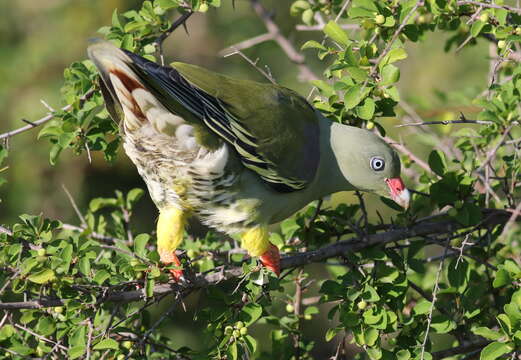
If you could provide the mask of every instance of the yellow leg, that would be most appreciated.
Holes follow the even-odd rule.
[[[174,252],[181,243],[183,239],[187,215],[180,209],[172,207],[170,208],[161,209],[157,225],[158,251],[161,261],[166,264],[174,264],[179,267],[181,264]],[[182,270],[171,270],[172,274],[176,280],[179,280],[182,275]]]
[[[247,250],[250,255],[259,257],[263,265],[274,272],[278,275],[280,274],[280,255],[277,247],[269,242],[269,233],[267,227],[261,225],[250,229],[244,232],[241,237],[242,247]]]

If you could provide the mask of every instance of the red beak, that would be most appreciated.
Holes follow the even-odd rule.
[[[406,188],[401,178],[391,178],[385,180],[389,188],[391,197],[395,202],[404,208],[407,209],[409,205],[410,197],[410,193]]]

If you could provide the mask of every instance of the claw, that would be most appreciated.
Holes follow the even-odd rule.
[[[271,244],[269,248],[265,253],[260,256],[260,260],[263,265],[264,266],[275,273],[278,276],[280,276],[280,255],[279,250],[275,245]]]
[[[169,253],[161,253],[160,256],[161,262],[166,265],[174,264],[175,266],[180,267],[182,265],[179,259],[176,255],[174,251]],[[183,270],[179,269],[170,269],[169,271],[171,274],[173,279],[177,282],[184,281],[184,277]]]

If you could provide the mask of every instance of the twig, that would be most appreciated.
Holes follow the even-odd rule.
[[[14,130],[9,131],[0,135],[0,140],[9,138],[18,134],[25,132],[43,124],[53,119],[56,115],[52,113],[38,120],[32,122],[28,125]],[[91,97],[95,93],[94,89],[91,89],[80,98],[80,105]],[[65,106],[60,109],[62,111],[69,111],[72,109],[73,105],[70,104]]]
[[[273,40],[273,34],[269,33],[265,33],[246,40],[240,42],[236,44],[230,46],[218,52],[218,54],[223,57],[226,57],[239,50],[244,50],[270,40]]]
[[[227,57],[237,54],[239,55],[255,68],[257,70],[272,83],[276,85],[276,82],[272,76],[263,70],[257,65],[257,61],[252,60],[248,57],[241,51],[237,49],[233,50],[235,51],[224,56]]]
[[[54,341],[36,333],[30,329],[18,324],[14,324],[15,327],[19,328],[19,329],[28,333],[46,342],[53,344],[62,350],[67,351],[68,351],[68,348],[62,345],[58,345],[57,342]]]
[[[299,24],[300,25],[296,25],[296,30],[301,31],[322,31],[325,25],[321,24],[315,25],[311,25],[311,26]],[[357,30],[361,28],[356,24],[341,24],[340,27],[341,28],[345,30]]]
[[[513,212],[502,231],[501,235],[500,233],[499,239],[503,239],[504,236],[508,233],[510,229],[516,221],[517,219],[521,214],[521,201],[516,207]]]
[[[425,348],[428,340],[430,327],[431,326],[432,318],[433,313],[437,299],[437,295],[439,290],[439,282],[440,278],[443,268],[444,261],[447,255],[449,248],[449,244],[450,238],[447,238],[444,253],[439,265],[436,275],[435,283],[432,295],[431,305],[429,311],[427,319],[427,325],[423,342],[421,347],[421,351],[420,360],[424,360],[425,352]]]
[[[491,121],[479,120],[471,120],[463,119],[461,120],[457,120],[437,121],[433,121],[421,122],[411,123],[396,125],[395,127],[419,126],[428,125],[439,125],[460,124],[473,124],[486,125],[490,125],[495,124]]]
[[[398,143],[393,139],[387,136],[386,136],[382,138],[393,147],[400,152],[406,155],[414,162],[419,166],[430,174],[435,175],[435,173],[431,170],[429,165],[425,162],[412,153],[404,144]]]
[[[521,14],[521,9],[519,8],[514,7],[506,5],[497,5],[497,4],[474,1],[464,0],[466,1],[457,1],[457,5],[459,6],[464,5],[473,5],[480,6],[486,8],[503,9],[519,14]]]
[[[392,46],[400,34],[403,29],[407,24],[410,18],[416,11],[420,6],[423,6],[424,2],[423,0],[419,0],[409,12],[405,17],[400,25],[396,30],[393,35],[390,41],[388,41],[386,46],[383,51],[376,60],[374,65],[371,71],[372,76],[375,72],[377,67],[383,58],[388,54],[392,47]]]
[[[299,69],[301,77],[306,81],[313,80],[317,80],[318,78],[306,64],[305,57],[299,53],[290,41],[282,35],[278,26],[272,19],[270,14],[258,0],[251,0],[252,7],[263,22],[269,33],[281,48],[289,59],[296,64]]]
[[[72,196],[64,184],[62,184],[62,187],[68,198],[71,204],[83,227],[85,228],[88,226],[85,219],[79,210],[79,209]]]
[[[500,140],[492,150],[487,154],[487,158],[485,160],[474,172],[478,172],[488,165],[489,163],[495,156],[500,147],[504,144],[506,138],[513,127],[514,125],[518,125],[516,121],[515,123],[510,124],[505,130]]]
[[[439,360],[456,355],[465,354],[477,349],[481,349],[490,343],[492,341],[486,340],[480,340],[475,342],[471,342],[467,344],[457,346],[450,349],[438,351],[431,354],[434,360]]]
[[[92,237],[92,238],[106,242],[110,244],[114,244],[118,242],[127,243],[127,241],[122,239],[117,238],[101,234],[94,232],[89,232],[88,236]],[[62,228],[66,230],[69,230],[81,232],[88,230],[89,229],[69,224],[62,224]]]
[[[13,235],[12,231],[5,227],[0,225],[0,233],[4,233],[8,235],[8,236],[12,236]]]
[[[174,31],[180,26],[182,25],[184,26],[187,20],[193,13],[194,12],[190,11],[184,14],[183,14],[172,24],[168,30],[164,32],[156,39],[155,43],[157,47],[158,52],[161,63],[164,67],[163,43],[172,33]]]

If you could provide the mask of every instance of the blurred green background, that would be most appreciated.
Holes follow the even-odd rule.
[[[113,10],[117,8],[120,12],[139,7],[141,1],[131,0],[1,0],[0,43],[0,133],[26,125],[21,119],[36,120],[46,115],[47,110],[41,103],[41,98],[54,108],[65,106],[60,97],[63,69],[72,62],[84,59],[89,38],[98,37],[97,29],[110,23]],[[39,128],[9,139],[8,183],[0,188],[0,224],[10,225],[22,213],[39,214],[77,225],[78,220],[63,189],[62,184],[69,190],[81,210],[86,208],[91,197],[112,196],[116,189],[127,191],[135,187],[144,188],[144,184],[123,151],[113,164],[108,164],[100,154],[94,153],[90,164],[85,153],[78,157],[66,151],[62,154],[57,165],[51,166],[48,159],[49,142],[36,140]],[[439,34],[428,38],[424,43],[408,47],[409,58],[401,64],[402,75],[399,85],[402,97],[428,118],[449,116],[454,119],[462,107],[470,111],[465,114],[471,119],[472,111],[462,94],[474,95],[486,88],[489,64],[487,43],[483,41],[476,46],[468,46],[457,54],[443,51],[446,38]],[[267,31],[246,0],[236,0],[234,9],[231,1],[224,0],[222,8],[193,16],[188,22],[188,34],[180,29],[164,43],[167,61],[177,60],[201,65],[226,74],[263,81],[262,76],[239,56],[223,58],[218,55],[219,50]],[[312,86],[298,81],[296,69],[274,42],[266,42],[244,52],[253,59],[259,59],[259,65],[266,65],[279,83],[307,96]],[[276,21],[285,35],[299,47],[306,39],[322,40],[320,32],[299,32],[294,29],[298,19],[290,17],[288,8],[291,2],[273,0],[262,3],[274,12]],[[395,139],[403,139],[411,149],[424,158],[430,149],[410,128],[394,128],[400,119],[383,119],[382,123]],[[140,201],[133,216],[132,222],[137,232],[148,232],[154,228],[156,211],[148,195]],[[187,343],[196,346],[201,339],[197,331],[189,333],[172,329],[180,344]],[[322,332],[318,330],[323,314],[307,325],[309,331],[315,334],[319,343],[324,343]],[[324,67],[316,58],[313,51],[307,50],[306,55],[311,68],[319,75]],[[181,323],[190,322],[193,314],[179,314]],[[192,306],[196,306],[198,299],[191,299]],[[439,127],[434,131],[447,131]],[[344,196],[338,199],[347,200],[351,199]]]

